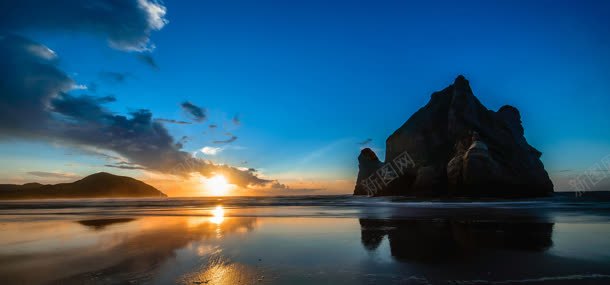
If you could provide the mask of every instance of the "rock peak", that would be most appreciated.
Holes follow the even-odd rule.
[[[459,86],[465,85],[469,85],[469,83],[467,79],[462,75],[458,75],[454,81],[454,85]]]
[[[367,179],[376,171],[382,166],[382,162],[378,158],[374,151],[369,148],[362,149],[358,158],[359,164],[359,169],[355,191],[356,195],[368,195],[367,190],[362,185],[363,181]]]
[[[505,197],[537,197],[549,195],[553,192],[553,185],[540,159],[541,153],[528,143],[524,136],[520,113],[517,108],[507,105],[494,112],[485,107],[474,95],[467,79],[462,75],[458,75],[452,85],[440,91],[433,93],[429,102],[415,113],[386,140],[385,164],[377,160],[371,149],[363,149],[359,157],[359,171],[355,193],[357,195],[367,194],[365,187],[375,185],[375,195],[470,196]],[[411,163],[405,163],[404,157],[409,157]]]
[[[470,87],[469,82],[463,75],[458,75],[454,81],[453,86],[452,84],[455,93],[458,94],[472,94],[472,91]]]
[[[361,150],[360,157],[365,158],[369,160],[379,160],[377,156],[373,150],[369,148],[365,148]]]

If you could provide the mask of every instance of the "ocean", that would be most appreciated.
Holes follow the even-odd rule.
[[[561,193],[549,198],[518,200],[421,200],[401,197],[305,196],[283,197],[223,197],[148,199],[91,199],[0,202],[0,283],[5,284],[610,284],[610,194],[603,192],[588,192],[578,198],[572,193]]]

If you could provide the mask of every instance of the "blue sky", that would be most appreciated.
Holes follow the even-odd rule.
[[[610,154],[610,11],[609,1],[333,1],[165,1],[167,25],[149,36],[155,47],[150,54],[158,66],[156,70],[139,59],[140,53],[113,49],[105,37],[89,32],[33,27],[18,29],[19,33],[52,49],[59,57],[58,66],[76,82],[96,89],[70,91],[76,94],[113,95],[117,101],[104,105],[115,114],[127,114],[130,110],[149,109],[155,118],[189,120],[179,104],[188,101],[207,110],[208,116],[204,122],[187,125],[165,124],[173,138],[191,137],[182,150],[194,152],[206,146],[223,148],[215,155],[196,154],[216,162],[257,169],[266,176],[287,184],[305,181],[318,188],[328,188],[331,193],[350,193],[355,179],[360,142],[372,138],[371,146],[383,158],[385,139],[413,113],[427,102],[431,93],[448,86],[459,73],[469,79],[475,95],[489,108],[495,110],[508,103],[520,109],[528,142],[543,152],[542,160],[557,186],[565,185],[563,178],[580,172]],[[0,141],[0,156],[4,157],[0,178],[6,182],[43,180],[26,173],[34,171],[70,173],[80,177],[95,171],[113,171],[137,176],[142,171],[109,169],[104,159],[63,144],[45,140],[16,137]],[[125,82],[114,82],[100,77],[100,72],[115,72],[125,75]],[[239,138],[234,143],[216,144],[212,141],[228,139],[232,134]],[[231,121],[237,113],[240,120],[239,126]],[[210,130],[209,124],[218,124],[218,129]]]

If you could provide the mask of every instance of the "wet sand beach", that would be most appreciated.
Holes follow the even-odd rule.
[[[349,196],[194,198],[135,200],[131,199],[0,202],[0,280],[5,284],[531,284],[608,284],[610,279],[610,201],[603,196],[576,197],[565,194],[553,198],[515,201],[415,201],[391,198],[356,198]]]

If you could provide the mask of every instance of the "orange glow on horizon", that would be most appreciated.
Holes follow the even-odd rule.
[[[197,173],[192,173],[187,177],[167,174],[145,171],[143,177],[137,177],[142,181],[156,188],[170,197],[196,197],[207,196],[211,197],[234,196],[273,196],[312,195],[327,195],[349,194],[353,193],[354,185],[354,181],[345,179],[341,180],[334,180],[294,179],[290,176],[283,178],[279,181],[290,188],[271,188],[271,184],[265,185],[250,185],[246,187],[236,185],[232,183],[231,176],[221,173],[215,173],[208,177],[202,175]]]

